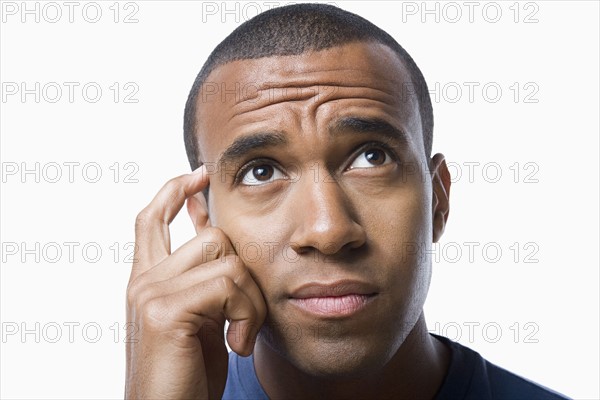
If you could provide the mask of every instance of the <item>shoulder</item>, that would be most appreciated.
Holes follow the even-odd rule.
[[[568,398],[550,389],[506,370],[485,360],[488,379],[490,383],[491,391],[495,398],[504,399],[516,399],[520,398],[527,399],[542,399],[553,400],[566,399]]]
[[[568,398],[552,390],[504,369],[486,360],[476,351],[438,335],[432,335],[446,345],[451,350],[451,360],[445,380],[437,395],[436,400],[449,399],[530,399],[553,400],[566,399]]]

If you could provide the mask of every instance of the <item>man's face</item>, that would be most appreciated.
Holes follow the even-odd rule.
[[[356,374],[389,362],[421,314],[429,285],[431,264],[428,253],[432,240],[432,185],[424,150],[417,101],[409,91],[411,79],[399,59],[387,46],[369,43],[356,43],[301,55],[237,61],[219,67],[210,74],[198,98],[198,137],[201,160],[215,172],[210,179],[209,203],[211,224],[222,229],[229,237],[263,292],[269,313],[259,339],[305,372],[325,376]]]

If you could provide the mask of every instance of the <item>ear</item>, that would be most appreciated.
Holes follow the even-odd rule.
[[[198,234],[207,227],[211,226],[208,211],[208,209],[205,197],[203,193],[197,193],[192,196],[188,198],[186,202],[187,208],[188,213],[194,225],[196,233]]]
[[[446,164],[443,154],[438,153],[431,158],[430,165],[430,171],[432,179],[432,196],[433,242],[438,242],[444,231],[449,213],[449,198],[451,182],[451,177]]]

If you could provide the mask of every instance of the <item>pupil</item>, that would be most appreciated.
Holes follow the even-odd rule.
[[[380,150],[370,150],[365,153],[366,160],[373,164],[377,165],[381,165],[385,160],[385,154]]]
[[[253,173],[256,179],[260,181],[265,181],[271,178],[273,174],[273,170],[272,167],[268,166],[260,166],[254,168]]]

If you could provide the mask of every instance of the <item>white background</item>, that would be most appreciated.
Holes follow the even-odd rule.
[[[3,2],[0,34],[2,97],[0,116],[2,176],[1,213],[2,266],[1,271],[1,398],[110,399],[122,398],[124,375],[124,294],[130,266],[124,259],[130,254],[135,216],[167,179],[189,171],[182,138],[183,107],[191,84],[210,51],[237,25],[275,2],[178,2],[156,1],[75,3],[71,23],[65,3]],[[464,2],[336,2],[340,6],[365,17],[393,35],[417,61],[434,93],[435,130],[434,151],[445,153],[454,175],[449,224],[440,246],[426,311],[430,331],[443,333],[476,350],[492,362],[575,398],[599,398],[598,217],[599,3],[595,1],[476,2],[471,10]],[[194,234],[186,214],[172,224],[174,248]],[[21,89],[33,89],[40,82],[37,103],[35,90],[21,98]],[[34,170],[39,162],[39,173],[20,174],[24,168]],[[94,86],[103,90],[96,103]],[[39,12],[30,14],[23,14],[23,7]],[[103,12],[94,24],[97,7]],[[74,88],[72,103],[67,84]],[[67,165],[74,165],[72,180]],[[63,88],[58,99],[56,86]]]

